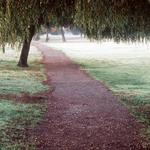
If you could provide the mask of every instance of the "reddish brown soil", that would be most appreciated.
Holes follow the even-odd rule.
[[[43,120],[35,130],[37,148],[40,150],[144,150],[144,147],[142,147],[143,139],[140,137],[139,133],[141,126],[130,114],[125,106],[119,102],[112,92],[99,82],[91,78],[83,71],[81,71],[79,66],[75,64],[67,57],[63,53],[39,44],[36,44],[37,48],[43,52],[44,58],[44,62],[46,69],[48,77],[48,84],[52,85],[55,88],[52,94],[50,92],[49,99],[47,105],[48,108]]]

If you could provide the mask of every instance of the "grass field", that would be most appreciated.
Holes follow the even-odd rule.
[[[81,43],[75,42],[69,43],[53,43],[45,44],[51,47],[61,50],[74,60],[76,62],[81,65],[81,68],[85,70],[94,78],[102,82],[114,92],[114,94],[118,95],[120,99],[129,109],[137,118],[138,121],[143,122],[146,126],[145,133],[150,138],[150,49],[149,44],[134,43],[136,44],[127,44],[123,43],[117,44],[111,41],[112,42],[93,43],[95,42],[79,42]]]
[[[19,56],[19,52],[9,49],[6,49],[6,54],[0,54],[0,115],[0,150],[9,150],[30,149],[34,149],[34,146],[27,134],[28,131],[37,125],[36,124],[42,116],[45,110],[44,104],[34,103],[32,99],[32,104],[20,101],[23,94],[30,95],[35,95],[33,94],[44,92],[50,88],[42,84],[43,81],[46,80],[43,67],[41,63],[40,64],[41,57],[40,53],[33,48],[32,49],[29,62],[30,67],[26,69],[22,69],[16,66]],[[13,97],[20,98],[20,100],[14,101],[15,100],[10,98]]]

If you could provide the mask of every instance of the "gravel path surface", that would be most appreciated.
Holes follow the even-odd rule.
[[[43,62],[46,68],[48,79],[47,83],[54,87],[53,93],[49,95],[49,99],[47,105],[48,109],[42,121],[37,128],[35,133],[37,138],[37,146],[39,150],[147,150],[142,147],[143,139],[139,135],[139,131],[142,126],[138,123],[135,120],[130,114],[125,106],[118,101],[111,91],[99,82],[93,79],[87,75],[84,71],[80,70],[80,67],[72,62],[67,56],[60,51],[54,50],[45,46],[41,44],[36,43],[36,47],[41,50],[44,56]]]

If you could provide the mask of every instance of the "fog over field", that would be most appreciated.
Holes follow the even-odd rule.
[[[76,58],[93,59],[107,59],[117,61],[117,60],[121,61],[122,60],[125,64],[126,59],[127,61],[126,63],[135,63],[135,59],[137,60],[142,59],[142,61],[146,61],[148,57],[149,60],[150,58],[150,44],[149,42],[145,43],[137,43],[139,42],[133,43],[127,43],[119,42],[121,43],[116,43],[112,41],[102,41],[104,42],[90,41],[86,39],[82,38],[81,38],[78,36],[74,36],[70,34],[68,36],[68,33],[66,37],[67,41],[68,42],[64,43],[61,40],[61,36],[50,36],[50,40],[48,43],[44,42],[44,44],[50,47],[54,48],[58,50],[62,50],[64,52],[69,56],[72,58]],[[45,37],[46,36],[42,36],[43,40]],[[136,62],[139,63],[140,63],[140,61]]]

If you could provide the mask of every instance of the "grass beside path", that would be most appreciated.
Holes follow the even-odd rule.
[[[139,58],[131,59],[128,58],[124,59],[118,59],[114,60],[104,59],[75,59],[82,67],[85,70],[94,78],[101,81],[102,82],[112,90],[115,94],[119,96],[122,102],[127,105],[132,112],[138,119],[138,121],[145,123],[146,127],[144,133],[148,136],[150,141],[150,60],[149,60],[145,58]]]
[[[27,103],[23,103],[21,102],[21,95],[25,94],[28,95],[32,95],[43,92],[49,89],[49,87],[41,83],[46,79],[44,72],[43,66],[40,62],[41,58],[41,54],[37,51],[35,50],[31,53],[29,61],[30,67],[26,69],[22,69],[16,66],[19,56],[19,52],[10,49],[6,51],[6,54],[0,54],[0,150],[9,150],[34,149],[34,146],[32,142],[31,144],[30,138],[28,134],[32,128],[34,128],[42,116],[45,110],[45,108],[44,104],[36,103],[34,103],[33,98],[31,104]],[[12,100],[11,97],[18,97],[20,98],[20,100],[14,101],[14,98]],[[7,99],[7,95],[9,95],[8,97]],[[29,99],[28,102],[30,101]]]

